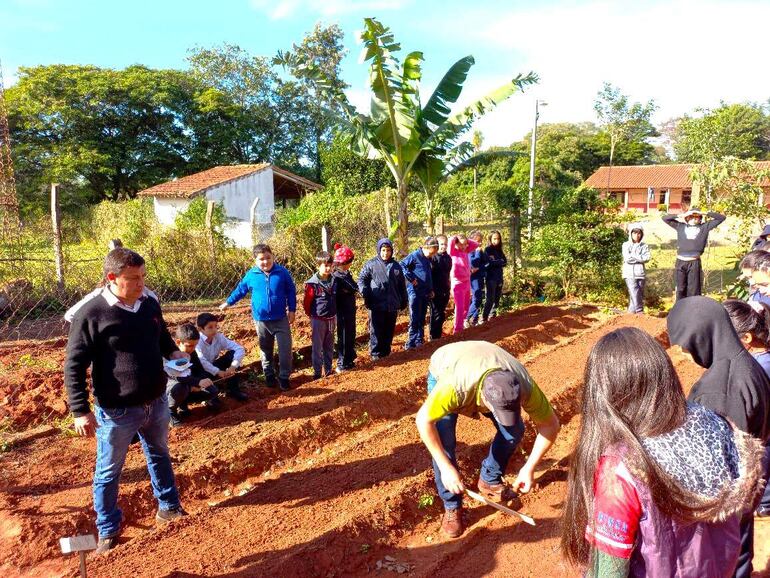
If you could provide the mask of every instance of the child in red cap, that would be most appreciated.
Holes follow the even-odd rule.
[[[332,274],[337,286],[336,298],[337,312],[337,341],[338,359],[336,369],[337,373],[353,368],[356,355],[355,349],[356,329],[356,295],[358,291],[358,287],[349,270],[354,259],[354,253],[349,247],[339,244],[335,244],[334,260],[335,268]]]

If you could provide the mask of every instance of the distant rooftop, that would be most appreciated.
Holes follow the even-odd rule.
[[[612,167],[602,166],[586,180],[586,185],[598,189],[608,189],[608,173],[610,178],[609,189],[644,189],[651,187],[656,189],[665,188],[678,188],[687,189],[692,187],[690,173],[696,164],[671,164],[669,165],[651,165],[617,166]],[[770,161],[753,161],[762,169],[770,169]],[[770,187],[770,180],[762,184]]]

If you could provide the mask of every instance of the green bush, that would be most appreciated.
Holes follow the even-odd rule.
[[[557,279],[562,296],[601,296],[615,301],[623,287],[620,272],[622,263],[620,249],[626,237],[624,231],[610,223],[611,215],[598,211],[589,211],[582,213],[564,214],[559,216],[556,223],[543,226],[529,247],[531,256],[550,270]]]
[[[386,227],[383,196],[381,192],[374,192],[364,195],[350,196],[345,194],[338,188],[333,187],[305,196],[297,207],[280,210],[276,217],[275,234],[269,241],[278,261],[287,266],[298,281],[311,274],[315,267],[315,255],[321,248],[321,229],[326,226],[329,237],[330,250],[338,242],[350,246],[355,253],[354,271],[358,271],[365,260],[374,255],[377,240],[386,235]]]
[[[90,237],[98,245],[106,249],[111,239],[120,238],[126,247],[135,248],[142,246],[149,233],[158,226],[153,207],[153,200],[145,198],[137,198],[132,200],[122,202],[104,201],[94,206],[91,213],[91,233]]]

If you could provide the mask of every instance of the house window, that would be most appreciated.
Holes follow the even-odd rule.
[[[666,204],[666,196],[668,189],[661,189],[659,193],[659,197],[658,204]]]
[[[682,198],[681,203],[683,207],[689,207],[691,203],[691,190],[683,190],[682,193]]]

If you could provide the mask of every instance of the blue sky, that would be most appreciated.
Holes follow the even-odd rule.
[[[366,107],[366,70],[359,63],[355,34],[365,16],[375,16],[391,27],[406,51],[418,49],[425,53],[423,93],[428,94],[448,67],[460,57],[472,53],[478,62],[470,74],[464,99],[477,98],[518,73],[533,70],[541,76],[540,85],[511,99],[479,124],[487,145],[504,145],[520,138],[531,128],[535,98],[545,99],[549,106],[541,111],[541,122],[594,121],[592,102],[605,79],[617,85],[635,100],[655,99],[659,108],[654,119],[659,122],[704,107],[718,106],[719,102],[766,101],[770,98],[770,77],[758,64],[766,60],[770,3],[766,0],[678,0],[634,2],[558,1],[357,0],[222,0],[215,2],[168,0],[99,1],[77,0],[0,0],[0,53],[6,85],[14,84],[17,67],[51,63],[88,64],[119,68],[138,62],[152,67],[184,68],[188,47],[234,43],[254,54],[272,55],[296,42],[319,21],[341,25],[349,52],[343,70],[352,102]]]

